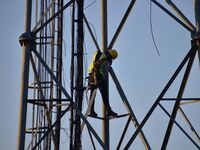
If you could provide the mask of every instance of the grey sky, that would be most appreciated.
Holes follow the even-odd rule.
[[[113,67],[116,73],[137,118],[140,123],[182,60],[191,47],[190,42],[191,38],[189,32],[162,11],[157,6],[153,5],[152,19],[154,36],[161,55],[158,56],[152,41],[150,31],[149,4],[149,0],[138,0],[135,5],[129,18],[118,39],[113,47],[119,51],[119,58],[113,63]],[[0,33],[1,52],[0,59],[0,67],[1,71],[0,76],[1,86],[0,84],[1,97],[0,116],[1,120],[0,129],[0,145],[1,149],[16,149],[18,122],[19,103],[21,66],[21,58],[22,50],[19,44],[18,39],[24,29],[24,24],[25,0],[1,0],[0,11],[1,24]],[[157,108],[150,119],[144,127],[144,131],[153,149],[159,149],[164,135],[169,118],[164,113],[160,108]],[[122,1],[118,0],[109,0],[108,6],[109,20],[109,43],[129,3],[129,0]],[[184,97],[200,97],[199,93],[200,83],[198,61],[196,57],[194,64],[188,83]],[[179,129],[175,127],[169,143],[168,149],[179,150],[196,149]],[[93,24],[97,33],[98,44],[101,45],[100,9],[99,0],[96,3],[85,11],[89,21]],[[183,108],[200,134],[200,126],[199,113],[200,115],[199,103],[196,104],[183,106]],[[114,149],[118,141],[119,134],[125,125],[126,121],[125,119],[111,121],[111,149]],[[110,102],[113,109],[120,114],[125,113],[125,109],[115,88],[111,80],[111,85]],[[185,1],[174,0],[175,3],[194,24],[193,1],[183,0]],[[183,73],[183,71],[167,93],[165,97],[176,97]],[[96,47],[92,43],[86,29],[86,33],[85,42],[88,55],[87,56],[89,62]],[[131,149],[144,149],[138,137],[132,145]],[[100,135],[101,122],[93,119],[88,120],[92,123]],[[101,100],[98,94],[95,107],[99,115],[101,115]],[[191,133],[188,127],[179,114],[177,119],[183,126],[185,130]],[[173,102],[164,102],[163,104],[169,112],[173,106]],[[125,144],[135,130],[131,123]],[[70,49],[70,43],[65,50],[68,55]],[[91,145],[84,144],[85,149],[91,149]],[[83,143],[89,143],[88,138],[83,138]],[[67,28],[68,23],[65,23],[65,32],[70,31]],[[68,71],[67,73],[66,82],[70,79]],[[84,136],[88,137],[88,133],[84,131]],[[160,0],[168,9],[169,7]],[[66,36],[66,42],[70,42]],[[66,139],[63,133],[63,140]],[[93,1],[89,0],[87,4]],[[62,148],[66,146],[63,143]],[[87,106],[85,101],[84,107]]]

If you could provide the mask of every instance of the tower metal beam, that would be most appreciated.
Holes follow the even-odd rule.
[[[182,98],[187,82],[192,66],[192,65],[194,61],[195,55],[197,53],[193,53],[189,59],[187,67],[185,71],[185,72],[180,88],[178,93],[177,98]],[[165,137],[163,141],[162,148],[160,149],[166,149],[171,133],[173,127],[173,123],[175,123],[171,120],[170,119],[166,132]],[[175,120],[180,104],[180,101],[176,101],[172,112],[171,117]]]
[[[121,98],[128,112],[130,113],[131,119],[134,124],[137,130],[138,126],[139,128],[139,123],[131,107],[125,94],[115,74],[112,68],[109,71],[110,74],[113,80]],[[146,149],[150,150],[151,149],[149,144],[142,130],[141,130],[139,134],[140,137]]]
[[[26,128],[27,104],[28,90],[29,72],[29,68],[30,52],[32,40],[27,37],[23,37],[26,38],[21,41],[21,45],[23,46],[22,51],[22,65],[21,80],[21,84],[20,103],[19,113],[18,132],[18,138],[17,149],[19,150],[23,150],[25,145],[25,132]],[[31,18],[32,4],[32,0],[26,0],[26,6],[25,25],[25,33],[28,37],[29,36],[31,29]],[[22,36],[21,38],[23,38]]]
[[[44,66],[47,71],[51,76],[57,85],[62,91],[63,93],[66,97],[72,104],[72,106],[77,112],[83,121],[87,126],[89,130],[90,130],[97,140],[102,147],[106,150],[108,149],[102,141],[101,139],[93,128],[87,120],[79,109],[77,105],[75,105],[68,93],[65,89],[58,81],[56,77],[48,66],[37,51],[33,49],[33,51],[39,60]]]
[[[30,54],[30,60],[32,67],[36,82],[38,83],[38,87],[39,91],[40,94],[42,99],[45,99],[43,93],[40,83],[39,78],[39,76],[37,72],[35,64],[33,58],[32,54]],[[51,124],[50,113],[47,108],[47,105],[43,100],[42,103],[44,105],[45,113],[48,123],[49,127],[51,128]],[[51,132],[52,137],[54,145],[56,148],[57,149],[58,147],[56,142],[56,138],[54,132]]]
[[[182,10],[179,10],[177,6],[170,0],[165,0],[166,2],[174,11],[180,18],[191,30],[195,31],[196,30],[194,25],[189,21],[181,11]]]
[[[56,17],[61,13],[72,4],[75,0],[72,0],[70,1],[66,4],[64,5],[62,9],[61,9],[57,12],[43,24],[37,28],[31,31],[35,33],[35,34],[41,31],[41,29],[42,29],[47,25],[53,20],[56,18],[54,17]]]
[[[95,45],[97,50],[100,51],[101,51],[99,46],[92,31],[89,24],[87,19],[85,15],[84,16],[84,21],[89,32],[91,37],[92,37],[92,39]]]
[[[189,119],[186,115],[181,107],[179,105],[179,111],[180,113],[183,117],[186,122],[193,133],[197,140],[197,142],[198,140],[200,144],[200,137],[192,124]],[[181,103],[180,102],[180,104],[181,104]]]
[[[170,119],[172,121],[177,125],[180,130],[184,133],[186,137],[188,137],[189,140],[199,149],[200,149],[200,145],[199,147],[198,145],[192,138],[191,136],[190,138],[190,136],[180,125],[167,111],[159,102],[158,105],[167,115]],[[164,149],[160,148],[162,149],[160,150],[166,150]]]
[[[75,90],[75,103],[79,109],[81,111],[82,111],[83,95],[84,90],[83,89],[83,50],[84,35],[83,30],[83,16],[84,0],[78,0],[76,1],[77,3],[77,41],[76,54],[77,58],[76,60],[77,65],[76,73],[75,78],[76,76]],[[81,120],[80,116],[78,112],[75,113],[75,119],[74,117],[75,122],[74,147],[73,149],[79,150],[82,149],[81,136]]]
[[[71,58],[70,75],[70,87],[72,100],[73,102],[74,94],[74,59],[75,55],[74,57],[75,49],[75,21],[74,23],[75,19],[75,0],[72,4],[72,8],[71,25]],[[71,107],[70,112],[70,142],[69,146],[70,150],[74,149],[73,148],[74,138],[73,139],[74,131],[74,111],[73,107]]]
[[[133,122],[136,128],[140,125],[139,124],[136,117],[133,112],[124,92],[121,86],[113,69],[111,68],[109,71],[110,74],[115,84],[123,102],[127,110],[130,114]],[[120,23],[111,41],[107,50],[112,49],[112,48],[124,25],[125,24],[128,17],[136,1],[137,0],[131,0],[131,1]],[[84,17],[85,23],[91,36],[94,43],[98,51],[99,50],[100,52],[100,49],[92,31],[87,20],[86,16],[84,14]],[[140,136],[146,148],[147,149],[151,149],[149,144],[145,136],[144,135],[143,131],[141,131]]]
[[[193,53],[196,53],[197,47],[192,47],[188,53],[184,58],[172,76],[160,94],[148,112],[142,121],[137,129],[129,140],[124,149],[127,150],[128,150],[134,140],[145,124],[155,109],[158,105],[160,101],[163,97],[167,91],[178,75],[186,63]]]
[[[111,49],[112,48],[114,44],[117,39],[117,38],[119,35],[128,17],[136,1],[137,0],[131,0],[131,1],[122,19],[113,37],[109,45],[108,49]]]
[[[194,3],[195,14],[196,28],[197,37],[200,37],[200,0],[195,0]],[[198,50],[199,64],[199,69],[200,67],[200,47]]]
[[[107,16],[107,0],[101,0],[101,20],[102,36],[102,48],[103,52],[107,52],[108,42],[108,33]],[[109,119],[104,119],[106,120],[102,120],[102,138],[105,145],[109,150],[110,148],[110,138],[109,123]],[[106,113],[106,108],[104,104],[102,104],[102,113],[103,118],[107,118]],[[108,94],[109,92],[109,84],[108,71],[107,73],[105,79],[107,83],[107,87],[106,89]],[[109,100],[109,94],[108,96],[108,102]]]
[[[186,29],[192,33],[196,31],[193,30],[186,24],[181,20],[178,18],[163,6],[157,1],[155,0],[151,0],[152,2],[165,12],[172,18],[176,21]]]
[[[58,25],[57,28],[58,32],[57,37],[57,54],[56,69],[57,67],[56,76],[57,78],[61,85],[62,83],[62,67],[63,63],[62,59],[63,43],[62,45],[63,37],[63,11],[58,15],[57,24]],[[57,101],[57,112],[56,116],[57,120],[57,123],[55,127],[55,131],[57,147],[56,149],[59,150],[60,137],[61,123],[61,117],[62,105],[61,107],[62,101],[61,102],[62,96],[62,92],[60,88],[57,88],[56,91],[56,96],[58,100]],[[63,8],[63,0],[58,0],[57,6],[57,10],[62,10]]]
[[[175,119],[178,110],[180,110],[189,126],[199,142],[199,136],[181,108],[181,101],[187,99],[182,97],[197,50],[199,55],[199,65],[200,63],[200,0],[194,0],[195,6],[195,11],[196,27],[191,23],[171,0],[165,0],[176,14],[172,13],[155,0],[150,0],[191,33],[193,41],[192,47],[179,66],[140,124],[139,123],[118,80],[113,68],[110,68],[109,72],[113,80],[121,99],[125,106],[128,113],[111,118],[107,118],[104,103],[102,105],[102,117],[95,117],[102,120],[102,139],[99,136],[82,112],[82,104],[84,88],[83,87],[83,28],[83,20],[84,20],[97,50],[101,51],[106,54],[112,49],[130,14],[136,0],[131,0],[126,11],[123,16],[115,33],[111,40],[110,44],[108,44],[108,0],[100,0],[101,17],[102,43],[100,48],[84,13],[84,0],[40,0],[36,0],[36,5],[32,4],[32,0],[26,0],[25,32],[20,37],[20,43],[23,47],[22,74],[20,100],[19,125],[17,149],[23,150],[26,144],[26,133],[30,135],[31,140],[28,144],[28,148],[36,148],[49,150],[53,148],[59,150],[60,140],[61,119],[69,109],[71,110],[70,131],[70,141],[69,146],[70,150],[77,149],[82,149],[81,128],[81,123],[86,124],[92,144],[93,148],[96,149],[94,137],[104,150],[109,150],[111,145],[110,138],[110,127],[109,120],[123,117],[129,115],[129,117],[117,146],[117,150],[121,147],[131,120],[136,129],[132,136],[125,147],[128,150],[138,133],[146,149],[151,149],[149,144],[142,129],[145,124],[158,105],[168,115],[170,119],[163,143],[162,149],[166,149],[174,122],[198,149],[198,144],[185,132]],[[72,47],[71,56],[71,97],[61,82],[63,81],[62,62],[63,28],[62,23],[64,10],[73,5],[72,17],[71,36]],[[161,104],[160,101],[165,100],[164,96],[187,62],[187,67],[176,99],[170,98],[176,102],[171,116]],[[27,122],[29,116],[27,114],[28,104],[32,106],[32,122],[31,127],[26,130]],[[35,25],[31,33],[31,19],[32,6],[36,6],[36,14]],[[34,76],[34,82],[28,87],[31,72]],[[109,94],[109,76],[107,72],[107,91]],[[75,40],[75,31],[77,31],[76,51],[74,46]],[[31,61],[33,72],[29,71],[29,64]],[[38,18],[38,8],[40,5],[40,18]],[[77,11],[77,19],[75,19],[75,8]],[[199,102],[198,98],[194,99],[190,99]],[[35,54],[33,59],[32,51]],[[74,79],[74,73],[77,73]],[[73,67],[76,63],[77,67]],[[74,80],[76,83],[74,87]],[[65,101],[67,103],[60,103]]]

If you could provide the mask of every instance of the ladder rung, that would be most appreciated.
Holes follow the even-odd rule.
[[[59,101],[66,102],[70,100],[71,99],[60,99],[55,98],[51,99],[30,99],[26,100],[30,103],[35,102],[55,102],[59,100]]]
[[[30,86],[27,88],[34,89],[38,89],[38,86],[33,87],[35,86]],[[46,89],[50,88],[50,86],[41,86],[42,89]]]
[[[26,128],[26,133],[36,133],[36,132],[37,128],[28,128],[27,130]],[[48,130],[48,127],[39,127],[39,130],[44,130],[44,129]],[[44,131],[39,131],[37,133],[47,133]]]
[[[44,39],[48,38],[49,39],[50,38],[51,39],[55,37],[53,36],[48,36],[44,37],[36,37],[36,39]]]
[[[39,45],[40,43],[40,45],[51,44],[53,42],[46,42],[42,43],[44,42],[38,43],[37,42],[35,43]]]

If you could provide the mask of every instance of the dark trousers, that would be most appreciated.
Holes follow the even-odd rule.
[[[94,90],[98,88],[99,88],[99,90],[101,94],[104,104],[107,110],[111,110],[111,109],[108,98],[108,93],[106,80],[102,79],[104,80],[100,80],[102,81],[98,83],[98,87],[93,85],[91,86],[90,101]],[[95,97],[91,106],[91,111],[94,111]]]

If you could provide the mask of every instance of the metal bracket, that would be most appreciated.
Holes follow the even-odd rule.
[[[191,43],[192,47],[197,46],[195,47],[200,47],[200,34],[196,34],[196,36],[193,36],[193,40],[192,38]]]
[[[19,42],[21,46],[27,46],[28,45],[32,47],[35,47],[35,37],[36,37],[34,33],[35,32],[24,32],[26,33],[22,33],[22,34],[19,38]]]

